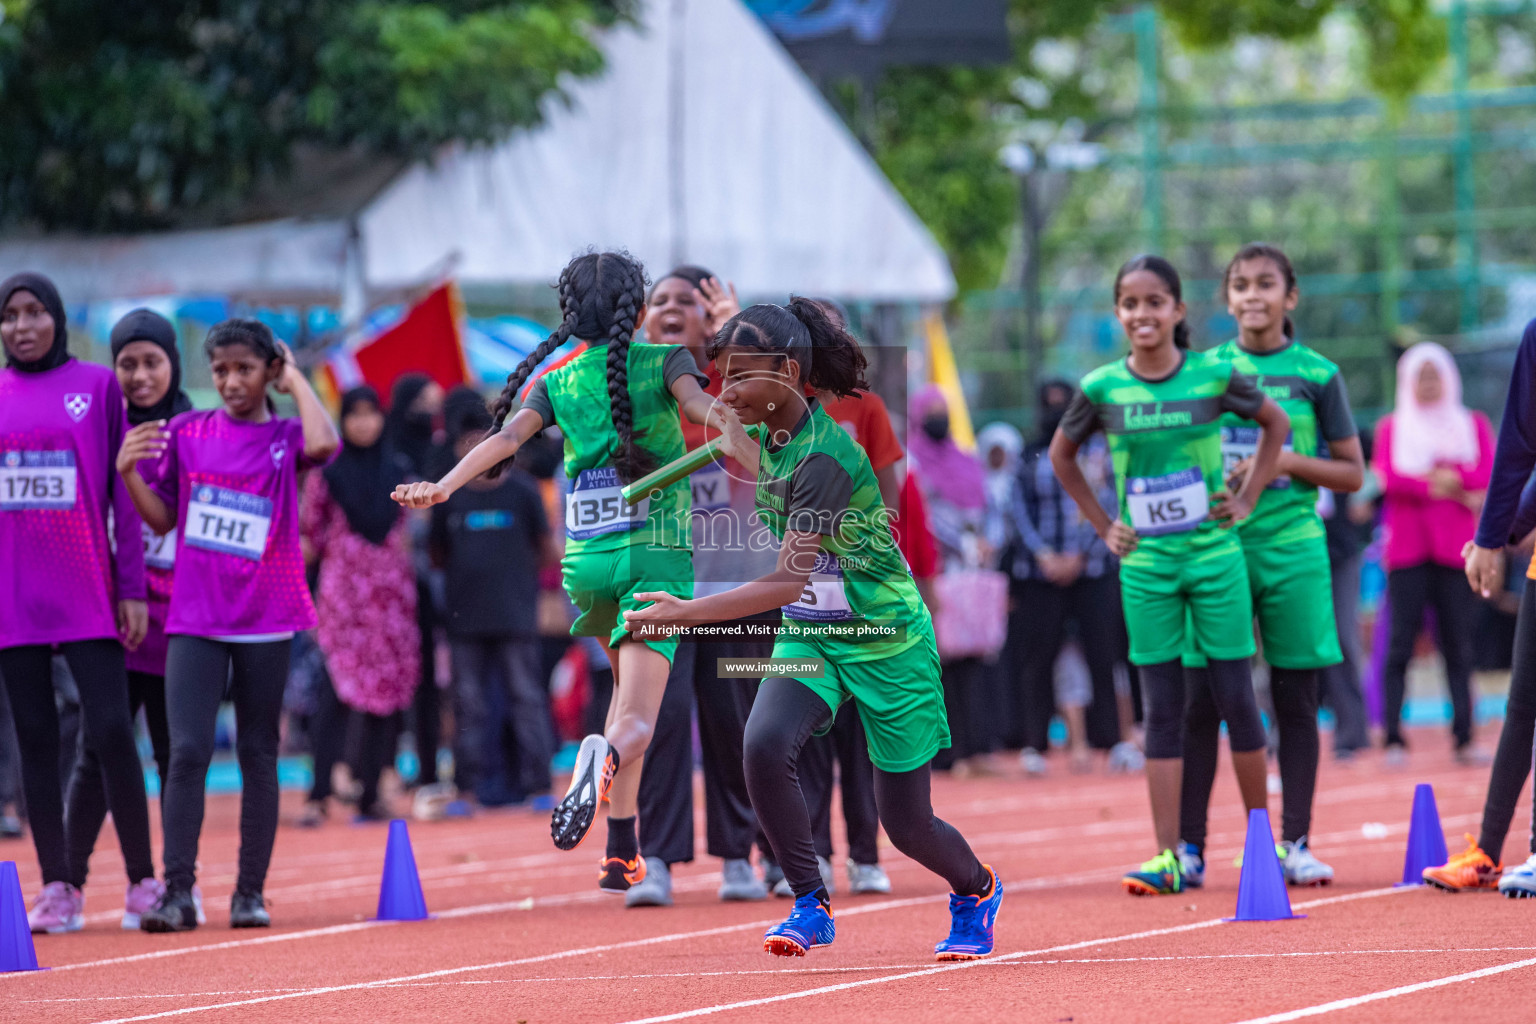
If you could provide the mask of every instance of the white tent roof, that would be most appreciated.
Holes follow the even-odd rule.
[[[545,125],[491,150],[454,153],[433,167],[415,166],[391,184],[366,211],[361,225],[368,282],[385,287],[415,282],[452,252],[460,256],[453,273],[466,286],[551,282],[573,253],[592,245],[627,247],[656,273],[677,262],[696,262],[734,279],[747,295],[815,292],[855,300],[944,300],[954,295],[955,283],[941,249],[851,134],[758,19],[737,0],[647,0],[640,29],[619,29],[606,47],[607,72],[574,88],[571,109],[553,108]]]
[[[570,107],[553,102],[544,125],[489,149],[450,149],[431,166],[413,165],[384,187],[357,215],[361,268],[368,290],[408,289],[449,271],[473,297],[550,284],[571,256],[592,246],[627,248],[657,273],[678,262],[700,263],[735,281],[745,297],[802,292],[856,301],[942,301],[954,295],[955,283],[941,249],[855,139],[758,19],[737,0],[644,0],[640,28],[618,27],[605,42],[606,71],[572,86]],[[160,293],[339,296],[345,289],[349,226],[344,219],[288,220],[221,229],[116,238],[0,242],[0,268],[30,267],[54,275],[69,302]]]

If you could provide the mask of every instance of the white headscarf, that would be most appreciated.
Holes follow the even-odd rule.
[[[1392,468],[1401,474],[1422,477],[1439,465],[1475,465],[1479,456],[1478,438],[1472,415],[1462,403],[1462,387],[1459,371],[1450,353],[1434,342],[1420,342],[1408,348],[1397,364],[1396,406],[1393,413],[1391,459]],[[1421,369],[1426,364],[1433,365],[1442,382],[1442,397],[1432,405],[1421,404],[1416,397],[1415,386]]]

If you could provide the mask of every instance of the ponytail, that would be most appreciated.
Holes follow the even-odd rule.
[[[612,417],[621,444],[613,459],[620,477],[626,484],[655,468],[655,456],[639,445],[640,433],[635,431],[627,377],[627,358],[641,307],[645,301],[645,276],[640,264],[623,253],[587,253],[572,260],[562,272],[557,284],[562,319],[560,325],[509,374],[503,390],[492,405],[492,434],[502,429],[516,397],[535,368],[570,339],[607,340],[607,381]],[[495,477],[505,467],[505,461],[488,474]]]
[[[868,363],[858,344],[829,306],[818,300],[795,296],[789,301],[788,312],[806,328],[813,355],[810,366],[806,368],[806,382],[816,391],[826,391],[841,397],[848,397],[859,391],[867,391],[871,388],[863,375]]]
[[[1283,318],[1283,323],[1282,330],[1284,335],[1287,339],[1294,340],[1295,336],[1295,328],[1291,319],[1288,315]]]
[[[770,304],[755,305],[743,310],[728,321],[708,346],[707,355],[713,360],[727,347],[733,346],[783,356],[796,362],[801,368],[802,384],[843,398],[871,388],[864,375],[868,363],[855,338],[848,332],[834,309],[823,301],[794,296],[787,307]]]
[[[1176,347],[1181,350],[1188,350],[1191,345],[1191,331],[1186,320],[1180,320],[1175,326],[1173,332],[1173,341]]]

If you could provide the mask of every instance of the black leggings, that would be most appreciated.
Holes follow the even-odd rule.
[[[1491,772],[1483,815],[1479,845],[1493,860],[1500,863],[1502,850],[1520,793],[1532,768],[1533,737],[1536,733],[1536,582],[1527,581],[1522,594],[1516,626],[1507,710]],[[1536,809],[1533,809],[1531,852],[1536,855]]]
[[[242,777],[239,866],[236,891],[261,893],[277,831],[279,800],[277,762],[282,698],[288,676],[291,642],[231,643],[190,636],[172,636],[169,643],[166,689],[172,760],[164,799],[165,881],[171,890],[189,890],[195,881],[199,839],[204,815],[206,777],[214,750],[218,709],[232,672],[232,697],[236,710],[237,754]]]
[[[746,726],[743,748],[747,787],[760,824],[797,899],[822,889],[809,818],[797,771],[801,749],[814,732],[829,725],[833,716],[824,700],[798,680],[775,677],[762,682]],[[944,878],[961,896],[985,893],[991,878],[959,832],[932,814],[929,766],[925,766],[898,774],[874,768],[874,790],[880,817],[895,848]]]
[[[1146,734],[1145,753],[1150,759],[1171,759],[1184,757],[1184,728],[1190,688],[1184,668],[1178,659],[1138,667],[1142,685]],[[1209,659],[1200,686],[1208,691],[1220,718],[1227,720],[1230,750],[1244,752],[1262,748],[1267,744],[1253,687],[1248,659]]]
[[[116,640],[100,639],[59,644],[80,692],[84,739],[100,758],[100,770],[131,885],[154,875],[144,782],[133,732],[123,648]],[[0,649],[0,668],[10,700],[21,755],[23,787],[43,882],[71,882],[60,770],[60,731],[53,684],[50,648],[44,644]]]
[[[82,732],[72,777],[66,796],[66,827],[71,884],[82,888],[87,881],[89,861],[107,813],[106,781],[100,760]],[[162,808],[169,770],[169,739],[165,702],[165,682],[163,676],[131,670],[127,672],[130,721],[135,718],[142,707],[159,778]]]
[[[1282,811],[1282,839],[1294,842],[1309,833],[1319,759],[1318,708],[1318,670],[1271,668],[1270,685],[1279,735],[1278,759],[1283,788]],[[1223,716],[1216,706],[1206,669],[1188,668],[1189,698],[1186,714],[1180,838],[1203,848],[1206,840],[1209,802],[1217,771],[1220,724]],[[1231,749],[1242,753],[1242,748],[1234,738]]]
[[[1426,605],[1435,608],[1439,643],[1453,707],[1452,731],[1457,749],[1469,745],[1472,737],[1472,709],[1470,692],[1471,650],[1470,632],[1475,600],[1461,569],[1427,563],[1388,572],[1388,598],[1390,609],[1390,639],[1383,674],[1385,741],[1387,745],[1404,745],[1400,722],[1406,687],[1406,671],[1423,624]]]

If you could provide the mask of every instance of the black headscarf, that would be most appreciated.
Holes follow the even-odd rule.
[[[127,404],[127,418],[131,426],[158,420],[168,420],[176,415],[193,409],[192,402],[181,388],[181,370],[174,326],[167,318],[149,309],[139,308],[128,313],[115,324],[110,335],[111,351],[114,361],[125,346],[135,341],[152,342],[163,350],[171,366],[170,386],[164,396],[152,406],[142,407],[134,405],[131,400]]]
[[[58,368],[69,360],[66,319],[63,303],[54,283],[44,275],[31,272],[21,272],[0,282],[0,310],[16,292],[24,290],[34,295],[49,313],[54,325],[53,346],[44,357],[32,362],[22,362],[12,358],[7,351],[7,365],[23,372],[42,372]]]
[[[431,415],[411,412],[411,406],[432,381],[426,374],[408,373],[398,377],[391,389],[391,399],[386,424],[386,436],[398,454],[406,459],[412,472],[423,477],[430,467],[434,428]]]
[[[340,506],[352,531],[375,545],[382,545],[401,514],[401,508],[390,496],[393,488],[407,478],[407,466],[393,448],[387,430],[371,447],[357,447],[348,440],[342,430],[343,447],[337,457],[323,472],[332,499]],[[341,420],[359,404],[368,403],[380,408],[380,397],[372,387],[364,385],[347,391],[341,401]]]

